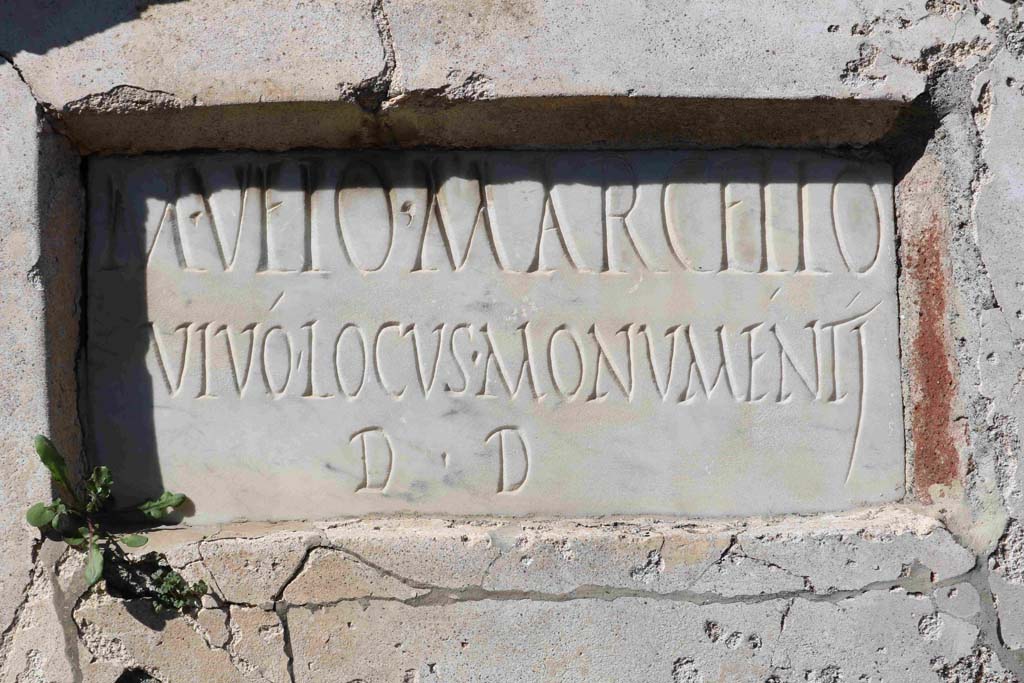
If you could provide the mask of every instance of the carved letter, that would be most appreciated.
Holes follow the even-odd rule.
[[[466,169],[457,168],[458,161],[438,160],[433,167],[435,183],[430,199],[434,213],[433,218],[450,264],[453,270],[461,270],[469,260],[474,240],[478,229],[482,229],[488,244],[490,254],[499,269],[505,270],[505,260],[487,209],[487,203],[479,172],[475,164]],[[430,230],[430,220],[425,223],[420,253],[414,270],[437,270],[422,267],[427,234]],[[464,234],[465,248],[460,250],[460,241]]]
[[[214,334],[224,334],[233,378],[239,397],[241,397],[247,385],[251,375],[252,363],[254,357],[256,329],[259,325],[255,323],[248,325],[240,331],[242,335],[249,334],[249,344],[244,363],[241,367],[236,359],[238,357],[232,341],[230,328],[226,325],[222,325]]]
[[[273,326],[266,331],[263,338],[261,347],[263,378],[268,391],[277,399],[284,395],[290,382],[293,364],[293,348],[290,335],[279,326]],[[275,332],[280,334],[284,338],[286,356],[285,367],[286,371],[283,380],[275,387],[274,377],[270,366],[271,364],[269,349],[270,343]]]
[[[597,333],[596,325],[592,325],[589,332],[595,342],[597,352],[595,363],[594,385],[592,391],[586,400],[591,401],[603,400],[609,392],[598,393],[602,366],[606,367],[613,380],[629,401],[632,397],[634,382],[633,348],[630,332],[632,324],[627,324],[615,333],[624,335],[626,342],[626,371],[616,368]]]
[[[196,399],[207,398],[217,398],[217,395],[209,393],[209,383],[211,372],[208,333],[210,326],[208,322],[197,326],[195,330],[200,336],[200,354],[202,359],[200,363],[201,370],[200,387],[196,395]]]
[[[375,373],[380,386],[390,395],[396,398],[402,398],[408,386],[404,386],[398,390],[391,389],[388,385],[384,378],[382,368],[382,359],[380,351],[381,338],[387,330],[395,328],[400,337],[402,335],[401,326],[398,322],[389,322],[384,324],[379,328],[374,340],[373,349],[373,356]]]
[[[356,162],[344,170],[337,196],[338,230],[343,248],[350,262],[363,273],[379,271],[385,266],[394,246],[395,234],[395,222],[388,189],[378,171],[368,162]]]
[[[676,346],[678,335],[682,328],[678,325],[668,328],[664,335],[669,341],[668,358],[664,380],[660,380],[657,372],[654,346],[651,334],[646,325],[640,325],[637,332],[645,336],[649,363],[653,382],[660,397],[664,400],[672,383],[676,352]]]
[[[664,185],[662,203],[666,235],[674,257],[684,268],[701,272],[714,272],[726,268],[722,226],[724,222],[721,184],[709,177],[707,159],[697,158],[684,158],[672,170]]]
[[[367,345],[363,333],[355,323],[347,323],[341,328],[335,342],[335,373],[339,388],[348,398],[354,398],[358,396],[365,383],[365,377],[368,364],[367,355]],[[342,352],[341,345],[346,332],[353,329],[359,344],[360,369],[358,385],[352,390],[347,389],[342,370]]]
[[[695,375],[700,389],[706,398],[711,399],[723,378],[729,396],[735,400],[739,400],[734,391],[735,383],[731,375],[724,337],[725,331],[724,325],[715,328],[718,364],[713,370],[701,361],[699,348],[695,341],[692,326],[687,326],[686,333],[691,359],[686,386],[680,397],[680,401],[686,402],[697,396],[696,392],[690,393]],[[714,377],[709,386],[708,377]]]
[[[757,323],[741,330],[741,335],[747,335],[748,367],[747,373],[748,377],[746,400],[748,402],[758,402],[768,396],[767,392],[755,396],[755,388],[756,369],[759,361],[764,360],[765,352],[755,352],[754,347],[756,339],[757,333],[764,325],[764,323]]]
[[[796,364],[793,354],[779,335],[776,324],[771,325],[770,329],[779,347],[780,355],[779,362],[780,382],[776,402],[781,403],[788,402],[792,395],[792,391],[787,390],[787,378],[791,375],[786,370],[787,365],[792,368],[793,372],[799,379],[812,400],[818,395],[819,387],[819,370],[817,362],[817,336],[815,332],[815,324],[813,322],[805,327],[810,333],[811,348],[810,353],[812,359],[811,364],[813,368],[813,380],[810,371],[806,367],[802,371]]]
[[[457,332],[464,331],[471,342],[472,334],[472,328],[466,323],[459,323],[454,326],[449,341],[449,349],[453,360],[459,372],[462,382],[462,388],[456,388],[447,383],[445,384],[445,392],[459,395],[465,393],[468,389],[468,368],[461,361],[455,345]],[[474,351],[474,359],[476,357]]]
[[[403,335],[411,333],[413,341],[413,347],[415,356],[417,375],[424,397],[428,396],[436,380],[443,346],[443,340],[445,324],[443,323],[434,328],[437,338],[433,362],[430,367],[429,381],[427,377],[427,372],[423,367],[419,341],[415,324],[410,324]]]
[[[384,493],[392,475],[394,462],[394,449],[390,438],[381,427],[374,426],[360,430],[352,434],[350,438],[350,444],[359,438],[363,465],[363,480],[354,491],[375,491]],[[380,441],[386,449],[386,455],[382,455],[371,450],[372,440]]]
[[[314,320],[303,325],[302,329],[309,329],[308,346],[308,377],[306,387],[302,395],[308,398],[332,398],[335,394],[327,394],[318,392],[315,387],[315,370],[316,366],[315,357],[316,337],[315,328],[318,322]]]
[[[510,398],[515,398],[525,378],[528,378],[535,399],[543,398],[544,394],[539,392],[536,378],[534,374],[530,357],[530,348],[528,334],[528,322],[517,328],[521,335],[523,354],[523,360],[520,366],[517,380],[514,386],[511,381],[511,377],[506,365],[498,353],[489,329],[486,324],[482,325],[481,329],[486,345],[486,349],[483,378],[477,396],[495,396],[488,392],[488,383],[492,359],[497,370],[497,376],[508,393]]]
[[[307,167],[290,161],[270,167],[268,171],[268,180],[264,195],[264,249],[260,271],[275,273],[303,272],[312,268],[310,251],[312,226],[310,208],[309,173]]]
[[[568,237],[562,227],[550,195],[550,189],[545,186],[543,210],[540,223],[534,259],[527,272],[551,272],[556,269],[547,265],[547,255],[551,252],[557,252],[562,260],[567,261],[573,270],[579,270],[580,257],[575,254],[575,247],[570,245]],[[557,241],[558,249],[545,248],[545,236],[552,232]]]
[[[552,384],[562,397],[571,400],[577,396],[581,389],[584,381],[585,371],[582,343],[578,336],[570,330],[563,324],[554,329],[549,339],[548,346],[548,365]],[[556,361],[555,343],[560,333],[565,333],[568,337],[575,352],[578,371],[578,379],[575,385],[571,390],[567,390],[568,381],[562,375],[558,368]]]
[[[526,481],[529,474],[530,464],[529,451],[525,436],[519,428],[512,426],[504,426],[496,429],[488,434],[485,438],[485,443],[489,443],[493,438],[497,437],[498,443],[497,449],[499,463],[497,493],[512,493],[520,490]],[[519,446],[518,453],[506,439],[513,437],[518,441]]]
[[[181,269],[189,269],[189,265],[185,257],[185,253],[182,244],[176,213],[173,205],[168,202],[165,206],[151,242],[147,249],[146,256],[146,266],[150,267],[159,254],[158,247],[161,243],[161,237],[165,230],[169,231],[171,243],[169,247],[161,248],[165,252],[169,250],[173,253],[175,261]]]
[[[177,372],[173,372],[158,331],[154,323],[149,324],[151,335],[152,345],[156,352],[155,356],[163,378],[166,389],[171,396],[177,395],[182,386],[189,355],[189,328],[191,323],[187,322],[179,325],[174,329],[173,334],[177,335],[180,331],[184,333]]]
[[[637,202],[637,190],[632,168],[623,159],[622,164],[630,176],[629,184],[610,185],[608,181],[609,170],[605,169],[602,189],[604,248],[604,261],[602,265],[602,272],[627,272],[626,263],[627,255],[632,252],[643,268],[648,269],[649,259],[645,258],[631,226],[627,220]],[[613,232],[613,225],[617,225],[620,229]],[[628,196],[627,201],[620,195]]]
[[[876,262],[880,250],[881,234],[881,219],[877,200],[867,179],[855,171],[843,171],[834,183],[831,198],[833,226],[836,240],[844,263],[850,271],[860,273],[866,273]]]

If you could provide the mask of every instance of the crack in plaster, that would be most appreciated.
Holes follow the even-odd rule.
[[[887,591],[899,589],[920,593],[956,584],[964,581],[970,572],[935,581],[931,579],[932,571],[920,565],[922,571],[912,571],[898,579],[870,582],[859,588],[829,591],[825,593],[815,592],[808,578],[754,557],[744,556],[781,570],[805,582],[806,588],[798,591],[782,591],[754,594],[724,595],[716,593],[681,590],[663,592],[606,585],[584,585],[569,592],[553,593],[531,590],[491,590],[478,585],[454,587],[436,585],[406,577],[369,560],[357,553],[338,544],[322,543],[309,547],[293,575],[285,581],[273,599],[274,609],[306,608],[314,610],[345,602],[376,601],[400,602],[409,606],[434,606],[486,600],[533,600],[547,602],[568,602],[573,600],[590,599],[609,601],[621,598],[637,598],[691,603],[700,606],[716,604],[756,604],[779,599],[804,599],[817,602],[836,602],[872,591]],[[362,596],[318,603],[291,605],[283,598],[289,586],[305,571],[312,552],[318,549],[335,550],[385,576],[414,589],[428,591],[426,594],[406,599],[372,596]],[[736,544],[732,542],[720,556],[691,581],[690,585],[697,584],[709,569],[727,560]],[[251,607],[259,605],[224,600],[224,604]]]
[[[795,579],[801,580],[804,584],[806,590],[814,593],[818,593],[808,575],[798,574],[774,562],[747,553],[739,542],[737,536],[734,551],[735,556],[744,558],[751,561],[758,563],[765,567],[778,570]],[[723,561],[726,557],[722,557],[719,562]]]
[[[223,601],[224,592],[219,586],[216,575],[212,572],[203,555],[202,548],[203,543],[210,539],[209,537],[205,537],[196,542],[196,552],[198,557],[198,561],[205,570],[206,575],[210,576],[210,582],[215,592],[221,601]]]
[[[390,94],[397,67],[396,53],[389,19],[387,15],[383,0],[373,0],[370,9],[383,54],[384,62],[380,72],[355,84],[338,84],[339,94],[342,99],[352,101],[369,114],[379,113]]]
[[[32,85],[12,56],[0,51],[0,59],[10,64],[18,78],[24,85],[29,96],[35,101],[37,109],[37,115],[40,123],[45,123],[52,131],[68,140],[77,150],[81,147],[62,124],[60,114],[50,103],[43,100],[37,95]]]
[[[620,599],[640,599],[654,601],[684,602],[700,606],[739,604],[760,604],[785,600],[786,608],[780,617],[780,631],[784,629],[788,612],[798,600],[836,604],[872,592],[904,591],[909,594],[925,595],[966,581],[978,588],[980,594],[988,595],[987,580],[978,564],[967,572],[935,581],[931,570],[917,563],[899,579],[879,581],[854,589],[815,593],[811,587],[795,591],[778,591],[761,594],[721,595],[716,593],[685,590],[661,592],[617,586],[585,585],[570,591],[554,593],[532,590],[490,590],[474,585],[452,588],[419,581],[387,569],[338,543],[330,542],[318,535],[303,551],[303,556],[290,576],[283,580],[274,593],[272,607],[261,607],[276,614],[281,625],[283,640],[281,649],[291,681],[295,681],[293,643],[287,616],[293,608],[313,612],[344,603],[368,604],[375,601],[400,603],[410,607],[440,607],[468,602],[491,601],[529,601],[562,603],[579,600],[613,601]],[[425,594],[407,599],[388,597],[363,596],[319,603],[292,605],[284,597],[288,589],[309,567],[312,554],[317,548],[339,552],[381,574],[412,588],[427,590]],[[993,647],[989,637],[995,634],[994,606],[985,616],[988,628],[979,626],[978,645],[991,648],[1006,666],[1010,666],[1010,652],[1000,645]],[[700,576],[704,575],[710,567],[721,564],[736,556],[748,557],[739,542],[738,534],[731,534],[727,546]],[[252,539],[252,535],[216,537],[219,530],[194,542],[198,547],[212,538],[220,540],[229,538]],[[231,607],[260,607],[248,603],[222,600],[229,613]],[[199,558],[191,563],[202,562],[214,583],[216,579],[197,547]],[[505,557],[515,549],[511,548],[499,553],[498,557]],[[664,548],[666,538],[662,535],[660,549]],[[86,636],[76,618],[82,638]],[[229,650],[230,639],[221,649]],[[236,660],[232,659],[232,665],[241,670]]]
[[[21,590],[21,599],[14,611],[11,620],[0,634],[0,671],[4,670],[12,643],[18,627],[22,613],[30,599],[32,588],[37,579],[38,573],[39,553],[44,540],[41,536],[33,542],[30,550],[31,554],[31,567],[28,577]]]
[[[222,645],[215,644],[211,639],[211,633],[198,621],[198,615],[183,614],[181,617],[204,642],[211,651],[219,650],[224,652],[232,666],[249,680],[257,680],[267,683],[271,683],[260,671],[258,666],[254,665],[241,655],[237,651],[233,646],[235,640],[239,633],[238,627],[232,622],[230,606],[223,609],[205,609],[204,612],[223,612],[223,620],[227,635],[225,641]]]
[[[294,671],[294,654],[288,618],[288,608],[280,605],[275,605],[275,611],[282,626],[283,632],[283,651],[286,658],[286,668],[290,681],[293,683],[297,682]]]

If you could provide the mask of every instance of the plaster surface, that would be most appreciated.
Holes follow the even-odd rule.
[[[75,380],[60,370],[73,367],[77,345],[77,308],[80,285],[76,272],[80,257],[82,197],[77,166],[78,156],[71,152],[69,143],[37,118],[37,105],[12,66],[0,61],[0,98],[3,114],[0,118],[0,181],[6,189],[0,196],[0,346],[4,350],[0,364],[0,445],[3,466],[0,481],[0,573],[0,634],[10,629],[24,603],[24,593],[31,580],[33,557],[39,546],[37,535],[23,523],[24,508],[38,500],[49,499],[51,489],[32,452],[33,433],[49,432],[60,446],[75,457],[80,447]]]
[[[1022,159],[1024,146],[1024,39],[1021,0],[944,0],[595,3],[371,0],[334,3],[117,2],[9,0],[0,6],[0,182],[0,440],[0,525],[0,682],[253,681],[359,680],[413,681],[498,679],[507,668],[523,679],[543,680],[556,670],[570,680],[817,682],[900,681],[1009,683],[1024,678],[1024,469],[1020,468],[1024,339]],[[39,537],[23,520],[23,509],[50,492],[27,447],[35,431],[48,431],[70,455],[79,452],[75,413],[79,267],[81,155],[167,151],[406,148],[655,149],[691,147],[808,147],[848,155],[867,146],[893,164],[906,484],[899,506],[853,513],[733,520],[349,519],[318,524],[198,526],[152,533],[151,545],[191,579],[206,578],[213,586],[200,611],[171,619],[158,617],[144,604],[85,589],[81,554]]]
[[[190,579],[203,578],[215,588],[198,614],[167,621],[156,617],[143,603],[93,595],[79,602],[73,617],[81,633],[80,658],[88,680],[109,680],[109,673],[140,665],[164,682],[188,680],[202,672],[206,680],[396,681],[501,680],[754,681],[898,680],[903,681],[1012,680],[1006,669],[976,642],[985,612],[968,578],[975,559],[933,520],[895,507],[871,512],[803,519],[690,524],[649,519],[530,521],[435,519],[367,519],[293,525],[255,524],[171,530],[155,534],[152,543],[182,565]],[[65,573],[69,584],[82,569],[71,560]]]
[[[968,67],[993,47],[995,30],[931,0],[836,2],[774,1],[770,7],[703,0],[681,6],[672,0],[587,6],[548,0],[426,3],[409,0],[350,0],[282,8],[275,2],[223,3],[216,0],[103,5],[77,0],[63,4],[60,22],[48,18],[49,8],[31,0],[9,0],[0,11],[0,51],[16,60],[39,99],[84,150],[139,152],[191,148],[287,149],[296,147],[576,145],[634,147],[669,145],[813,145],[866,144],[888,135],[897,125],[901,106],[925,94],[929,69],[948,62]],[[984,11],[997,18],[1002,0],[987,0]]]
[[[166,488],[189,491],[199,521],[302,518],[384,511],[486,514],[752,514],[830,510],[897,499],[903,495],[902,427],[896,323],[894,235],[891,174],[885,165],[802,153],[419,153],[102,159],[90,164],[87,378],[89,451],[138,486],[158,478]],[[123,501],[153,492],[124,486]]]

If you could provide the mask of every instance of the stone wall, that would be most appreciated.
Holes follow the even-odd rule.
[[[0,521],[0,681],[426,681],[485,680],[1016,681],[1024,675],[1024,503],[1019,430],[1024,419],[1024,5],[996,0],[722,3],[413,2],[382,0],[303,4],[188,2],[47,5],[17,0],[0,7],[0,180],[0,350]],[[155,532],[151,541],[191,578],[206,577],[212,589],[199,612],[169,620],[144,605],[85,590],[81,555],[39,537],[22,519],[26,506],[47,496],[46,481],[30,450],[32,434],[46,432],[69,454],[82,451],[76,406],[85,211],[83,161],[93,155],[207,149],[262,150],[366,148],[594,148],[755,147],[806,148],[886,160],[894,166],[907,491],[898,503],[835,514],[711,520],[366,517],[320,522],[188,526]]]

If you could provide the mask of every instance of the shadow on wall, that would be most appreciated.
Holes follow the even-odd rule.
[[[15,58],[19,52],[29,52],[35,54],[44,54],[52,48],[65,46],[119,24],[138,19],[149,5],[176,3],[184,0],[115,0],[108,2],[92,0],[5,0],[0,5],[0,53]]]
[[[66,138],[46,126],[39,126],[34,141],[36,145],[35,216],[23,216],[24,222],[38,227],[38,259],[27,276],[43,294],[43,337],[46,376],[47,434],[79,472],[85,469],[78,409],[79,396],[76,364],[82,341],[80,337],[82,281],[81,260],[84,235],[84,200],[80,172],[81,160]],[[32,433],[24,434],[24,450],[30,452]]]
[[[119,267],[120,259],[145,254],[147,212],[150,204],[173,204],[176,198],[170,193],[124,191],[119,179],[95,173],[95,164],[90,164],[85,190],[89,198],[83,268],[85,323],[83,327],[84,360],[79,378],[82,385],[80,409],[85,451],[90,465],[104,464],[111,468],[115,484],[114,494],[116,503],[124,507],[158,495],[164,490],[154,433],[154,380],[145,361],[149,346],[146,272],[144,268]]]
[[[847,98],[755,99],[673,95],[636,97],[618,92],[583,94],[573,85],[559,96],[513,96],[519,87],[481,99],[465,89],[444,87],[402,92],[399,81],[390,84],[388,106],[382,109],[379,92],[366,93],[368,81],[344,83],[346,69],[338,70],[339,96],[309,101],[279,101],[290,85],[286,72],[248,89],[244,97],[196,106],[166,106],[142,93],[137,107],[131,89],[115,100],[126,105],[118,109],[76,99],[74,108],[54,97],[63,130],[85,152],[128,153],[190,149],[256,149],[417,147],[518,148],[558,147],[631,149],[690,146],[713,147],[755,146],[824,147],[873,145],[900,129],[907,103],[884,98]],[[20,54],[43,54],[143,18],[151,4],[176,4],[184,0],[4,0],[0,2],[0,53],[17,62]],[[127,81],[117,87],[142,87],[130,79],[142,67],[117,40],[104,41],[110,73],[100,74],[104,91],[113,92],[111,76],[120,72]],[[146,73],[147,88],[173,94],[186,103],[198,96],[174,74]],[[211,67],[195,77],[209,82],[210,95],[233,92],[220,65],[211,57]],[[94,77],[68,63],[60,78],[81,86]],[[188,27],[189,5],[180,4],[169,26]],[[209,40],[216,42],[223,22],[211,22]],[[50,84],[49,92],[61,92],[60,82]]]

